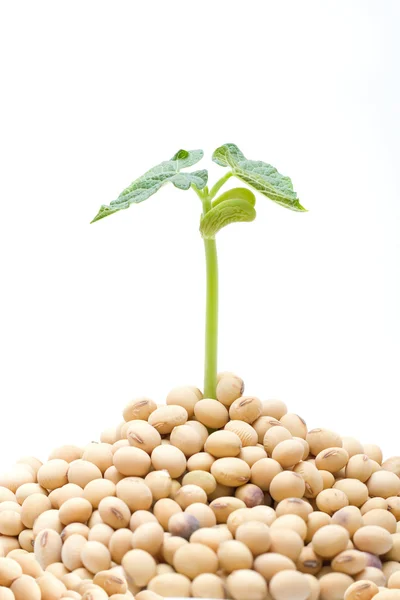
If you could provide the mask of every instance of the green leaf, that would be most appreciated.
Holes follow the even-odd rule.
[[[158,191],[164,183],[171,182],[176,187],[180,189],[187,190],[193,185],[200,190],[206,186],[208,178],[208,174],[207,170],[201,170],[188,173],[179,171],[184,168],[190,167],[200,161],[203,156],[203,150],[197,150],[188,151],[184,150],[179,150],[169,161],[165,161],[154,167],[137,179],[126,188],[121,193],[116,200],[111,201],[110,206],[102,205],[98,213],[92,221],[92,223],[123,209],[127,209],[133,203],[137,204],[145,200]]]
[[[246,200],[238,198],[233,198],[222,202],[213,207],[202,217],[200,225],[200,232],[204,238],[212,238],[224,227],[231,223],[240,222],[250,222],[254,220],[256,216],[256,212],[252,205]]]
[[[212,203],[213,207],[217,205],[226,200],[233,199],[241,199],[249,202],[251,206],[255,207],[256,200],[255,195],[247,188],[234,188],[225,192],[215,199]]]
[[[300,203],[296,193],[293,189],[292,181],[289,177],[281,175],[274,167],[264,162],[248,160],[236,145],[228,143],[218,148],[213,155],[213,159],[219,166],[230,166],[234,175],[255,189],[275,202],[295,211],[307,211]]]

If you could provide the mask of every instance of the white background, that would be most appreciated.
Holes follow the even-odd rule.
[[[280,397],[311,426],[324,426],[382,446],[386,455],[399,454],[400,264],[399,239],[400,212],[398,166],[400,133],[398,60],[400,4],[396,0],[276,1],[163,1],[45,0],[2,2],[0,20],[1,84],[0,191],[1,296],[0,467],[6,469],[20,456],[29,453],[45,458],[53,447],[63,443],[85,443],[98,438],[100,430],[119,421],[123,405],[133,397],[144,394],[162,402],[171,386],[188,383],[202,386],[204,278],[203,246],[198,232],[199,202],[194,194],[167,187],[146,202],[93,225],[88,224],[102,203],[109,204],[130,181],[158,162],[168,159],[180,148],[204,148],[212,181],[224,171],[209,161],[213,149],[227,141],[236,143],[249,158],[268,161],[290,177],[308,214],[293,213],[260,196],[256,223],[230,226],[218,236],[221,277],[220,369],[235,371],[245,379],[247,392],[263,398]]]

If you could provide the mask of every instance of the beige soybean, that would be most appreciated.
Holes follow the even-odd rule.
[[[49,456],[49,460],[60,459],[70,463],[75,460],[82,458],[83,448],[79,447],[75,445],[64,445],[54,449]]]
[[[243,421],[250,424],[252,423],[261,416],[262,408],[262,403],[258,398],[250,396],[242,396],[234,401],[230,406],[229,411],[229,416],[231,420],[238,420]]]
[[[104,570],[106,571],[101,571],[96,574],[93,580],[93,584],[100,586],[110,597],[114,594],[125,594],[128,588],[126,580],[122,577],[117,575],[111,570]]]
[[[303,541],[296,531],[288,529],[275,529],[271,528],[270,533],[270,551],[290,558],[293,562],[297,561],[304,546]]]
[[[28,552],[33,552],[34,537],[33,530],[31,529],[25,529],[19,534],[17,544],[21,546],[20,547]],[[9,538],[13,540],[16,538]],[[0,557],[1,555],[1,549],[0,551]]]
[[[323,563],[322,558],[317,555],[313,550],[312,546],[304,546],[301,550],[296,562],[296,566],[299,571],[306,574],[310,574],[315,575],[321,570]]]
[[[242,396],[244,389],[244,384],[243,380],[239,377],[233,374],[229,373],[220,378],[217,384],[216,393],[217,400],[227,407],[231,406],[233,402]]]
[[[245,508],[246,507],[243,501],[242,501],[237,498],[229,496],[221,497],[217,499],[212,501],[209,506],[213,511],[219,524],[226,523],[231,513],[232,513],[241,508]]]
[[[156,577],[152,578],[148,585],[148,590],[154,592],[164,598],[165,596],[182,597],[190,597],[191,582],[189,578],[179,573],[167,573],[162,575],[157,575]],[[152,598],[148,600],[154,600]]]
[[[118,471],[114,465],[110,467],[109,467],[104,474],[104,479],[108,480],[114,483],[115,484],[119,482],[124,476],[120,473]]]
[[[224,430],[233,432],[240,438],[243,448],[249,446],[254,446],[257,444],[258,438],[257,432],[255,430],[251,425],[243,421],[239,420],[232,420],[227,422],[224,428]]]
[[[9,558],[0,557],[0,586],[10,587],[13,582],[21,576],[23,572],[21,566],[15,561]]]
[[[4,511],[10,511],[10,510],[19,514],[21,514],[22,510],[21,506],[16,502],[12,501],[5,501],[0,503],[0,513]]]
[[[242,507],[244,508],[239,508],[231,513],[227,519],[226,524],[230,532],[235,535],[237,528],[242,524],[249,521],[254,521],[259,520],[253,515],[253,511],[246,507]]]
[[[388,589],[400,589],[400,571],[396,571],[398,572],[393,573],[388,580],[387,585]]]
[[[178,503],[173,500],[168,498],[164,498],[157,501],[153,508],[153,513],[157,520],[166,532],[168,529],[168,522],[172,515],[182,512],[182,509]]]
[[[253,556],[251,551],[244,542],[236,540],[231,540],[221,543],[218,549],[217,554],[220,568],[222,568],[225,572],[230,573],[239,569],[251,569],[253,562]]]
[[[310,586],[311,590],[311,592],[307,600],[319,600],[320,592],[320,587],[318,579],[314,576],[310,574],[306,573],[305,576]]]
[[[197,394],[193,387],[187,386],[183,386],[181,387],[177,387],[171,390],[168,394],[166,400],[166,405],[175,405],[183,407],[187,412],[189,419],[193,416],[194,412],[194,408],[197,402],[202,399],[202,395],[197,389]]]
[[[177,572],[191,579],[193,579],[203,573],[216,573],[218,566],[218,559],[216,553],[208,547],[202,544],[192,543],[178,548],[173,557],[173,566]],[[232,542],[224,542],[228,544]]]
[[[257,433],[258,437],[258,441],[261,445],[263,442],[264,436],[269,429],[275,426],[281,426],[280,420],[277,420],[270,416],[261,416],[253,422],[252,426]]]
[[[366,483],[368,489],[369,495],[373,497],[378,496],[384,498],[388,498],[392,496],[396,496],[400,494],[400,478],[394,473],[390,471],[381,470],[373,473]]]
[[[170,435],[170,443],[181,450],[187,458],[203,450],[204,444],[200,435],[189,426],[185,425],[180,425],[173,429]]]
[[[392,548],[393,542],[391,534],[385,528],[375,525],[368,525],[363,527],[362,527],[356,531],[353,537],[353,541],[356,547],[360,550],[374,554],[381,555],[386,553]]]
[[[263,523],[255,521],[249,521],[242,524],[236,529],[235,538],[237,541],[241,542],[247,546],[253,555],[254,557],[269,551],[271,544],[271,539],[269,527]]]
[[[41,531],[45,529],[54,529],[57,533],[61,533],[63,526],[59,518],[59,511],[54,509],[50,509],[40,514],[35,521],[33,528],[34,537]]]
[[[65,525],[78,522],[82,523],[86,523],[89,519],[92,513],[93,508],[90,502],[84,498],[71,498],[62,504],[59,510],[59,517],[61,522]]]
[[[186,485],[182,485],[175,495],[174,500],[178,503],[180,507],[184,510],[191,504],[196,503],[200,503],[207,504],[207,495],[203,488],[197,485],[191,484]]]
[[[364,483],[368,480],[372,473],[373,468],[371,460],[365,453],[360,454],[356,454],[350,457],[348,462],[346,466],[346,477],[359,480]]]
[[[14,550],[9,553],[7,557],[12,559],[17,562],[21,566],[23,573],[31,576],[35,578],[39,577],[43,572],[42,568],[36,559],[35,554],[31,553],[21,550]]]
[[[346,590],[344,596],[344,600],[370,600],[377,594],[379,590],[377,585],[373,582],[365,580],[360,580],[351,584]]]
[[[161,435],[155,428],[146,421],[140,420],[136,420],[131,422],[127,430],[127,439],[130,445],[138,448],[150,454],[161,442]]]
[[[39,586],[41,593],[41,600],[52,600],[55,598],[60,598],[62,593],[66,591],[66,586],[55,576],[48,572],[44,574],[37,578],[36,582]]]
[[[61,539],[63,543],[71,536],[77,534],[82,536],[88,540],[89,532],[90,531],[88,526],[80,523],[72,523],[64,528],[61,533]]]
[[[15,597],[12,591],[8,588],[1,586],[0,587],[0,600],[15,600]],[[224,598],[224,596],[221,597]]]
[[[204,445],[207,439],[209,434],[207,429],[203,424],[198,421],[194,420],[190,420],[185,423],[185,425],[192,428],[200,437]]]
[[[400,497],[396,496],[398,497],[389,497],[387,500],[387,510],[394,516],[397,521],[400,521]]]
[[[150,469],[151,461],[150,456],[144,451],[138,448],[131,446],[118,449],[113,456],[114,465],[118,470],[121,473],[126,476],[134,476],[141,477],[147,475]]]
[[[206,399],[202,399],[194,406],[194,413],[197,420],[207,427],[214,429],[218,429],[224,427],[229,419],[229,415],[225,406],[216,400]]]
[[[382,463],[382,469],[390,471],[394,473],[398,476],[400,476],[400,456],[395,456],[387,459],[383,462]]]
[[[225,599],[225,594],[224,585],[221,579],[217,575],[209,573],[203,573],[194,578],[192,582],[191,589],[191,596],[197,598],[204,598]]]
[[[22,485],[26,483],[34,483],[36,480],[36,475],[35,470],[26,464],[16,464],[13,468],[12,472],[0,474],[0,487],[5,487],[14,493]]]
[[[280,418],[280,422],[285,428],[289,430],[291,434],[295,437],[301,438],[305,440],[307,433],[307,427],[306,423],[299,415],[292,413],[287,413]]]
[[[226,587],[231,597],[235,600],[247,600],[251,598],[254,600],[263,600],[266,598],[267,590],[267,586],[265,581],[261,575],[254,571],[246,569],[242,569],[234,572],[229,575],[226,580]]]
[[[329,573],[319,578],[320,592],[320,600],[342,600],[347,589],[353,582],[353,580],[349,575],[342,573],[335,572],[333,573]]]
[[[274,426],[267,430],[265,434],[262,442],[267,453],[271,456],[275,447],[281,442],[292,439],[292,434],[285,428],[281,426]]]
[[[242,447],[242,443],[241,440],[237,434],[231,431],[225,430],[221,430],[213,433],[209,436],[204,446],[204,450],[216,458],[230,457],[234,457],[238,456]]]
[[[153,426],[161,435],[169,434],[176,426],[185,424],[188,419],[188,413],[182,406],[174,405],[166,405],[158,408],[153,412],[151,414],[148,419],[149,424]]]
[[[29,600],[41,600],[41,591],[39,586],[35,580],[31,576],[27,575],[23,575],[15,580],[10,587],[14,595],[15,600],[27,600],[29,597]]]
[[[378,508],[368,511],[363,517],[364,525],[377,525],[384,528],[390,533],[396,533],[396,528],[397,524],[396,519],[388,510]]]
[[[100,441],[106,443],[112,444],[116,442],[117,440],[116,431],[116,427],[110,427],[103,430],[100,435]]]
[[[40,467],[37,474],[38,483],[44,488],[48,490],[52,490],[60,487],[68,483],[67,474],[70,466],[68,462],[62,459],[52,459]]]
[[[195,471],[200,470],[210,472],[211,466],[215,460],[213,456],[206,452],[200,452],[193,455],[187,460],[187,471]]]
[[[305,484],[304,496],[308,498],[315,498],[323,489],[323,481],[322,476],[319,471],[313,463],[306,461],[302,461],[295,465],[293,471],[297,474],[301,476]]]
[[[275,476],[282,472],[282,467],[278,462],[271,458],[264,458],[252,464],[251,471],[251,477],[250,479],[251,483],[257,486],[264,491],[268,491],[270,487],[271,483]]]
[[[191,515],[196,518],[198,522],[200,527],[212,527],[216,525],[216,517],[214,511],[208,505],[201,503],[194,503],[185,508],[185,514]]]
[[[257,486],[250,483],[236,488],[235,493],[235,497],[243,501],[248,508],[264,504],[264,495],[263,490]]]
[[[68,483],[74,483],[84,489],[89,482],[93,480],[102,478],[102,474],[99,468],[91,462],[78,459],[70,463],[68,470]]]
[[[375,498],[370,498],[364,503],[360,509],[361,510],[361,514],[363,515],[371,510],[373,510],[379,508],[386,510],[388,509],[388,500],[383,498],[377,497],[373,497]]]
[[[306,537],[307,533],[307,526],[304,520],[300,516],[292,514],[288,514],[279,517],[272,522],[271,526],[271,530],[280,529],[289,529],[296,532],[301,538],[303,541]]]
[[[386,585],[386,577],[380,568],[373,567],[367,567],[362,571],[354,576],[355,581],[364,580],[368,580],[375,583],[378,586],[382,586],[382,587]]]
[[[235,494],[234,493],[235,488],[217,483],[215,490],[210,495],[209,493],[208,498],[209,502],[212,502],[213,500],[228,496]]]
[[[163,470],[159,471],[152,471],[146,475],[144,480],[152,495],[153,501],[168,497],[171,492],[171,484],[172,480],[170,475],[167,470]]]
[[[85,487],[83,491],[83,497],[88,501],[89,501],[93,508],[97,509],[100,502],[103,498],[110,496],[114,496],[116,492],[116,488],[115,484],[111,481],[106,479],[96,479],[89,482]]]
[[[171,491],[169,497],[170,498],[174,500],[175,498],[176,493],[178,492],[181,486],[181,484],[178,480],[174,479],[171,482]]]
[[[57,562],[61,562],[61,557],[62,541],[60,535],[55,531],[51,529],[45,529],[38,534],[34,543],[34,554],[41,567],[44,569],[51,564]]]
[[[319,510],[327,513],[331,515],[342,508],[349,505],[349,501],[346,494],[339,489],[327,489],[322,491],[317,495],[316,500],[316,504]]]
[[[367,501],[368,497],[368,489],[366,485],[357,479],[352,479],[347,479],[338,480],[333,487],[335,489],[341,490],[347,497],[349,504],[359,507],[363,505]]]
[[[362,444],[356,439],[352,437],[347,436],[343,436],[345,437],[342,437],[342,446],[348,453],[350,458],[355,455],[358,454],[363,454],[364,452]]]
[[[400,562],[400,532],[391,535],[392,542],[392,546],[385,557],[386,560],[395,561],[396,561]]]
[[[132,549],[132,532],[130,529],[122,528],[113,532],[109,541],[108,546],[111,555],[112,561],[118,564],[121,564],[123,558],[126,553]]]
[[[312,538],[312,546],[315,552],[322,557],[327,559],[332,558],[346,549],[350,538],[348,531],[339,525],[331,524],[322,527],[315,532]]]
[[[237,458],[230,458],[221,458],[216,460],[211,467],[211,473],[215,478],[218,483],[229,486],[237,487],[246,483],[250,479],[251,471],[247,463]]]
[[[269,492],[273,499],[278,502],[286,498],[293,497],[302,498],[305,492],[305,483],[302,477],[297,473],[289,471],[282,471],[275,476],[272,480],[269,488]]]
[[[151,507],[153,500],[152,494],[150,488],[148,487],[143,479],[136,477],[127,477],[116,484],[116,496],[124,502],[129,508],[133,512],[137,510],[147,510]]]
[[[25,499],[31,495],[36,494],[41,494],[47,496],[48,492],[41,486],[37,483],[27,483],[18,487],[15,493],[15,497],[18,503],[22,505]]]
[[[183,477],[182,482],[182,486],[191,485],[196,485],[204,490],[207,495],[211,494],[216,488],[217,483],[213,475],[205,471],[196,470],[188,473]]]
[[[81,551],[81,559],[84,567],[94,574],[109,569],[111,565],[111,557],[109,549],[99,542],[93,541],[88,541],[83,547]]]
[[[101,500],[98,507],[99,514],[103,522],[115,529],[124,528],[128,526],[130,520],[131,514],[129,509],[125,502],[123,502],[120,498],[114,497],[106,497]]]
[[[333,474],[323,469],[318,471],[322,478],[323,484],[323,489],[327,489],[333,487],[333,486],[335,482],[335,478]]]
[[[291,571],[296,569],[295,563],[286,556],[271,552],[260,555],[255,558],[253,568],[264,577],[267,582],[269,582],[275,574],[285,570],[289,570]]]
[[[79,568],[83,566],[83,563],[81,559],[81,554],[82,550],[85,546],[88,540],[83,536],[79,534],[73,534],[66,539],[63,544],[61,552],[61,557],[62,561],[67,568],[71,571]]]
[[[216,552],[221,544],[226,541],[234,539],[226,525],[219,525],[215,527],[206,527],[199,529],[192,534],[190,538],[190,543],[200,543],[209,547]]]
[[[285,498],[277,504],[275,509],[277,517],[283,516],[289,514],[297,515],[307,522],[308,517],[313,511],[312,507],[309,502],[299,498]]]
[[[318,428],[311,430],[307,433],[306,440],[309,445],[311,454],[316,456],[322,451],[329,448],[343,447],[342,441],[339,435],[332,431],[327,429],[321,428]]]
[[[138,527],[132,534],[132,539],[131,541],[133,549],[142,549],[154,556],[160,551],[164,538],[164,531],[161,525],[157,523],[145,523]]]
[[[103,474],[113,463],[113,458],[112,445],[107,443],[101,443],[92,442],[85,447],[82,457],[83,460],[86,460],[96,465],[100,470]]]
[[[348,452],[341,447],[334,447],[330,448],[327,448],[321,451],[316,457],[316,467],[330,472],[335,473],[339,471],[348,464],[349,457]]]
[[[269,584],[269,590],[274,600],[307,600],[310,594],[311,590],[310,584],[304,574],[296,571],[288,571],[284,570],[275,574],[272,578]]]
[[[104,523],[98,523],[90,529],[88,537],[88,541],[97,541],[102,543],[106,546],[108,546],[110,540],[114,532],[114,529],[108,525]]]
[[[363,447],[363,452],[368,455],[370,459],[377,462],[380,466],[382,463],[383,457],[381,448],[375,444],[364,444]]]
[[[167,470],[173,479],[180,477],[184,472],[186,468],[186,457],[182,451],[174,446],[170,445],[161,445],[154,449],[151,455],[151,461],[155,470]]]
[[[13,502],[17,502],[16,495],[9,489],[5,487],[0,485],[0,502],[9,501]]]
[[[352,550],[346,550],[342,552],[335,556],[331,563],[331,566],[334,571],[345,573],[349,575],[354,575],[358,573],[367,567],[367,557],[365,553],[360,551],[351,549]]]
[[[281,442],[276,445],[272,452],[272,458],[278,462],[283,468],[288,469],[292,467],[296,464],[302,460],[303,454],[303,448],[302,444],[297,441],[293,439],[288,439]]]
[[[332,524],[340,525],[346,529],[352,537],[357,530],[364,525],[363,518],[359,508],[355,506],[346,506],[339,510],[334,513],[331,520]]]
[[[155,411],[157,407],[156,403],[152,400],[144,397],[140,397],[133,400],[128,403],[125,407],[123,411],[123,417],[126,422],[129,421],[138,419],[147,421],[151,413]]]
[[[188,544],[188,541],[182,536],[177,536],[171,535],[168,537],[164,537],[164,539],[161,553],[163,558],[165,562],[172,566],[175,553],[179,548]]]
[[[269,416],[273,417],[273,418],[278,420],[282,418],[287,412],[287,406],[283,401],[274,399],[272,400],[262,400],[262,415]]]
[[[0,513],[0,534],[8,536],[18,536],[24,528],[24,525],[21,518],[21,515],[17,512],[13,510],[2,510]]]

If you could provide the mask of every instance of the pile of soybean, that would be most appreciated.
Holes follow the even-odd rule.
[[[162,406],[147,398],[134,399],[124,408],[122,423],[101,433],[100,442],[81,447],[66,445],[53,450],[45,464],[33,457],[22,458],[9,473],[0,477],[0,600],[58,600],[62,598],[89,600],[156,600],[162,597],[187,597],[244,600],[399,600],[400,594],[400,456],[383,460],[381,449],[323,428],[308,430],[304,419],[288,411],[282,401],[245,396],[243,381],[232,373],[222,373],[218,379],[217,400],[205,399],[197,388],[188,386],[172,390]]]

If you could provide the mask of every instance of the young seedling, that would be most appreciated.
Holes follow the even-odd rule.
[[[289,177],[281,175],[273,166],[261,161],[248,160],[236,145],[228,143],[216,149],[212,157],[213,161],[222,167],[229,167],[228,171],[209,189],[207,169],[187,172],[181,170],[197,164],[203,157],[203,150],[179,150],[170,160],[162,162],[131,183],[109,206],[103,204],[92,223],[135,204],[142,202],[158,191],[164,183],[171,182],[176,187],[183,190],[193,189],[202,202],[202,212],[200,220],[200,232],[204,240],[206,264],[206,315],[205,338],[204,398],[216,398],[218,331],[218,266],[215,236],[224,227],[232,223],[253,221],[256,216],[255,205],[256,197],[250,189],[242,187],[234,188],[217,195],[225,183],[232,177],[237,178],[264,196],[285,207],[298,212],[304,212]]]

